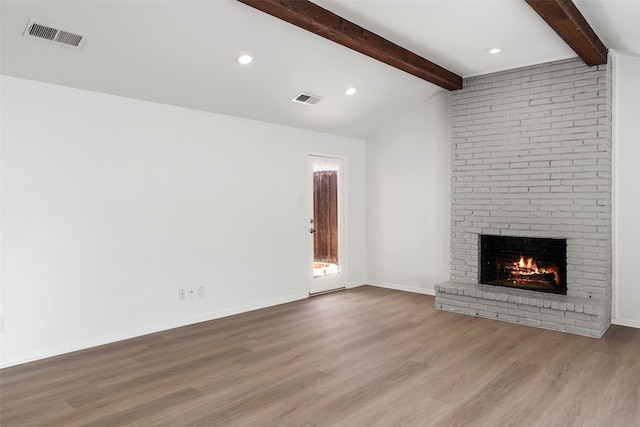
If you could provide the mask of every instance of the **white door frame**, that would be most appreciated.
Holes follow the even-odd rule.
[[[346,184],[346,157],[334,154],[314,152],[306,152],[306,176],[307,194],[306,211],[307,255],[307,288],[310,295],[339,289],[346,288],[346,277],[347,272],[346,263]],[[338,210],[339,224],[338,237],[339,241],[338,254],[340,274],[336,275],[314,278],[313,260],[314,256],[314,240],[313,235],[309,230],[314,227],[310,221],[314,214],[313,210],[314,206],[313,199],[314,195],[313,188],[313,180],[312,157],[318,157],[336,160],[341,162],[341,167],[338,176]]]

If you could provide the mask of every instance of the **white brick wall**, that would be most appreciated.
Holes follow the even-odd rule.
[[[478,234],[562,238],[567,238],[567,278],[568,296],[601,300],[610,308],[611,290],[611,76],[608,66],[588,67],[578,58],[465,79],[464,88],[451,94],[452,179],[451,244],[451,281],[461,283],[478,283]]]

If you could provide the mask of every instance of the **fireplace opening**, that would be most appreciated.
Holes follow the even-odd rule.
[[[566,239],[558,239],[480,235],[479,256],[480,263],[479,274],[479,280],[480,284],[486,284],[567,295],[566,280]]]

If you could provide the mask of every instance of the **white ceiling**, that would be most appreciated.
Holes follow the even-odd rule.
[[[1,1],[1,74],[67,86],[331,133],[362,138],[440,92],[440,88],[251,8],[234,0],[162,1],[145,0]],[[468,76],[576,56],[523,0],[314,0],[320,5],[462,76]],[[606,45],[623,53],[640,55],[640,0],[574,0]],[[86,43],[79,51],[21,36],[30,18],[89,34]],[[325,98],[315,106],[301,105],[290,101],[302,90]],[[252,53],[255,62],[242,68],[233,60],[242,52]],[[343,92],[349,85],[359,88],[356,95],[347,98]],[[498,55],[487,55],[485,49],[497,46],[504,50]]]

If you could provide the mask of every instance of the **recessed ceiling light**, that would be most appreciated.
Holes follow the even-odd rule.
[[[497,48],[492,48],[485,50],[486,53],[491,54],[496,54],[501,52],[501,48],[499,48],[495,47]]]
[[[236,62],[242,65],[246,65],[252,62],[252,58],[250,55],[246,54],[241,54],[236,58]]]
[[[349,96],[350,96],[356,93],[357,91],[358,90],[354,87],[349,87],[351,88],[346,89],[345,94]]]

